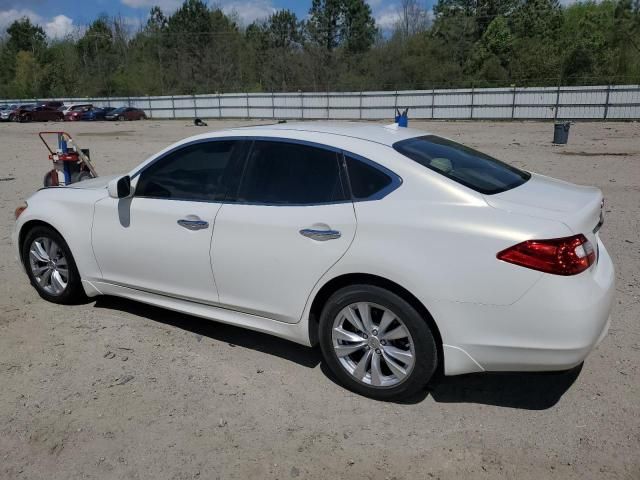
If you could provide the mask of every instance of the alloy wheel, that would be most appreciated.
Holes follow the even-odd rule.
[[[389,309],[370,302],[358,302],[343,308],[334,319],[332,330],[332,341],[334,352],[342,367],[359,382],[371,387],[395,387],[409,377],[415,363],[415,352],[413,339],[405,323]]]
[[[37,237],[31,244],[29,250],[29,265],[33,276],[40,288],[50,295],[57,296],[61,295],[67,287],[69,279],[69,271],[68,262],[63,250],[53,239],[46,237]]]

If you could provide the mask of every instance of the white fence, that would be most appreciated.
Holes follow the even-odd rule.
[[[409,108],[409,117],[415,119],[550,119],[629,120],[640,119],[640,84],[623,86],[533,87],[466,89],[443,89],[403,91],[335,92],[308,93],[304,92],[282,93],[244,93],[199,95],[91,98],[61,98],[66,103],[91,103],[97,106],[130,106],[143,109],[150,118],[162,119],[183,118],[314,119],[392,119],[396,108]],[[7,104],[36,102],[49,99],[21,99],[0,101]]]

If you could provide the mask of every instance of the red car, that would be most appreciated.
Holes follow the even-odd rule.
[[[45,106],[30,106],[32,107],[20,108],[16,113],[15,119],[20,122],[41,121],[61,121],[64,119],[62,112],[58,111],[57,109]]]
[[[144,111],[140,109],[132,107],[121,107],[116,109],[109,112],[105,117],[106,120],[117,120],[121,121],[128,120],[138,120],[147,119],[146,115]]]
[[[64,117],[64,121],[75,121],[80,120],[83,114],[93,108],[93,104],[78,104],[76,105],[71,105],[66,108],[62,110]]]

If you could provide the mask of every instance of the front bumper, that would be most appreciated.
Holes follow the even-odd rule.
[[[544,274],[536,284],[516,302],[507,306],[484,305],[465,303],[437,302],[434,309],[434,317],[442,319],[441,331],[445,346],[445,374],[451,375],[481,371],[548,371],[569,369],[581,363],[587,356],[605,337],[610,323],[610,313],[615,291],[615,274],[612,261],[602,242],[598,240],[599,248],[599,258],[597,264],[581,274],[569,277]]]

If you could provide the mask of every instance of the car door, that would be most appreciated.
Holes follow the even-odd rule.
[[[181,147],[147,166],[131,180],[135,187],[134,197],[127,199],[105,198],[96,203],[92,236],[93,247],[104,281],[134,288],[201,302],[218,302],[218,297],[210,261],[210,245],[214,222],[228,188],[228,175],[243,142],[231,140],[212,141],[208,140]]]
[[[211,251],[213,266],[221,304],[230,308],[291,323],[299,321],[307,299],[314,286],[324,273],[344,255],[354,238],[356,227],[356,218],[346,184],[340,152],[315,146],[278,140],[254,140],[247,157],[238,194],[224,203],[217,216]]]

